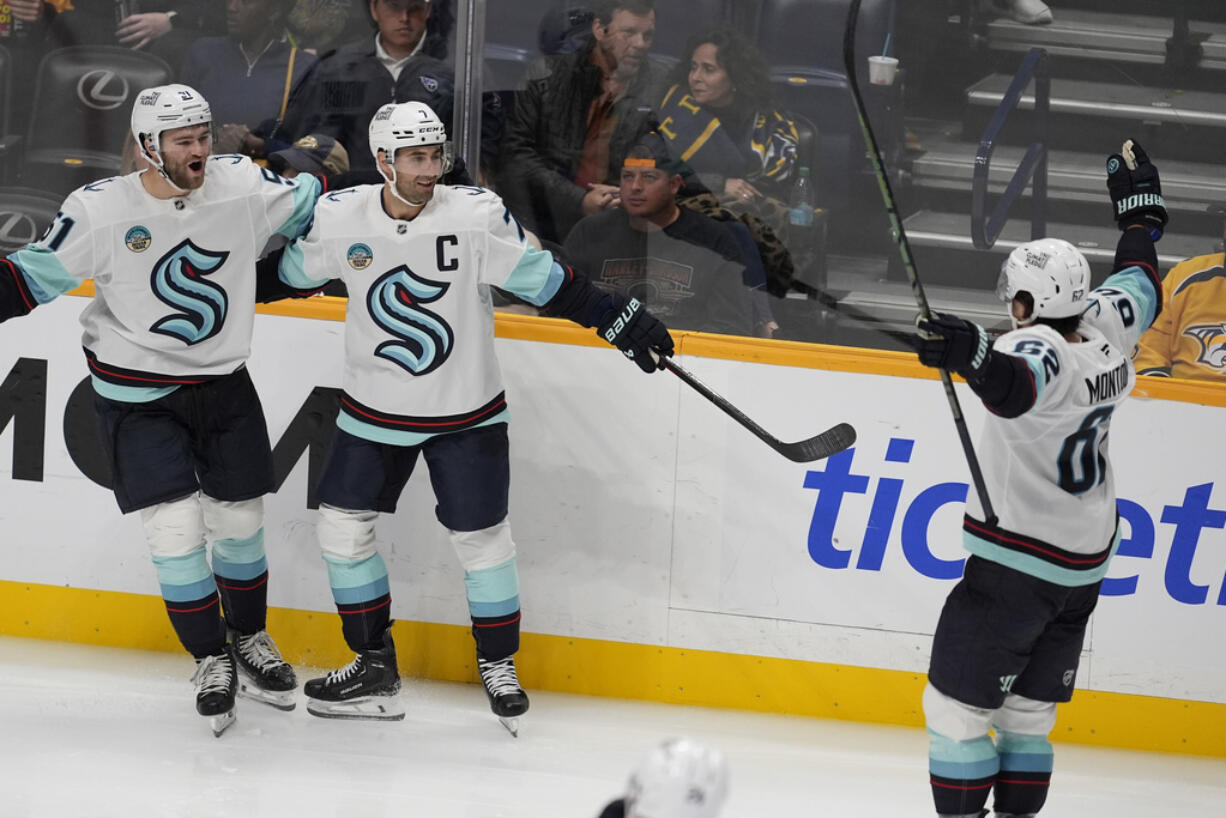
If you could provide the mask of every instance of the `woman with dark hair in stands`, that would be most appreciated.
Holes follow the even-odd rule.
[[[795,169],[799,136],[794,124],[774,103],[766,62],[754,44],[737,30],[722,26],[696,33],[687,40],[686,54],[673,73],[671,85],[660,106],[660,132],[669,140],[671,150],[690,165],[706,187],[721,198],[722,204],[737,212],[756,210],[772,224],[784,212],[782,203]]]

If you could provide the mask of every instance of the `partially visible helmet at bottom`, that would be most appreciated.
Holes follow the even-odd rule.
[[[997,295],[1007,303],[1020,293],[1028,293],[1033,300],[1033,311],[1028,321],[1037,318],[1063,318],[1079,315],[1085,310],[1090,289],[1090,268],[1083,254],[1066,240],[1052,238],[1043,238],[1024,243],[1013,250],[1002,265],[997,285]]]
[[[648,754],[632,774],[627,784],[626,799],[626,818],[718,818],[728,791],[728,768],[722,753],[690,739],[674,738],[665,742]]]

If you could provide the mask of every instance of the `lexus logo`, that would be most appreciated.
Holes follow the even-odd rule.
[[[129,95],[130,87],[127,79],[108,69],[96,69],[81,76],[77,85],[77,95],[81,102],[88,107],[98,110],[112,110],[124,104]]]
[[[22,248],[36,240],[40,233],[33,219],[25,213],[9,211],[1,211],[0,216],[0,247],[6,250]]]

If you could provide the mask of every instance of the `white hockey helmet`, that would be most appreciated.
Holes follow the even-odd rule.
[[[1009,304],[1021,292],[1029,293],[1034,302],[1031,317],[1022,323],[1028,323],[1036,318],[1061,318],[1079,315],[1085,310],[1090,289],[1090,268],[1083,254],[1066,240],[1052,238],[1043,238],[1024,243],[1013,250],[1002,265],[996,289],[999,298]]]
[[[728,787],[728,769],[723,755],[719,751],[686,738],[675,738],[667,741],[652,751],[632,774],[627,785],[626,798],[626,818],[717,818],[726,799]]]
[[[434,145],[444,145],[444,172],[449,171],[450,155],[445,126],[436,113],[426,104],[415,101],[410,102],[385,104],[376,111],[369,125],[368,137],[371,151],[377,162],[380,151],[385,151],[390,164],[399,148]]]
[[[140,150],[150,161],[159,166],[160,162],[149,156],[149,151],[160,151],[160,136],[165,131],[196,125],[213,123],[209,103],[194,88],[181,84],[171,84],[144,89],[139,93],[131,115],[131,129]],[[150,144],[148,150],[142,137],[147,138]]]

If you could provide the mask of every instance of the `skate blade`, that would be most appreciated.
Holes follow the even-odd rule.
[[[393,696],[370,696],[343,702],[330,702],[307,697],[306,710],[312,715],[324,718],[358,720],[397,721],[405,719],[405,708],[398,695]]]
[[[220,737],[224,731],[236,722],[236,712],[234,708],[224,713],[208,717],[211,729],[215,737]]]
[[[293,711],[296,706],[296,689],[285,691],[270,691],[245,678],[240,673],[238,695],[251,700],[266,704],[283,711]]]
[[[508,730],[513,737],[517,738],[519,729],[519,717],[498,717],[500,722],[504,728]]]

